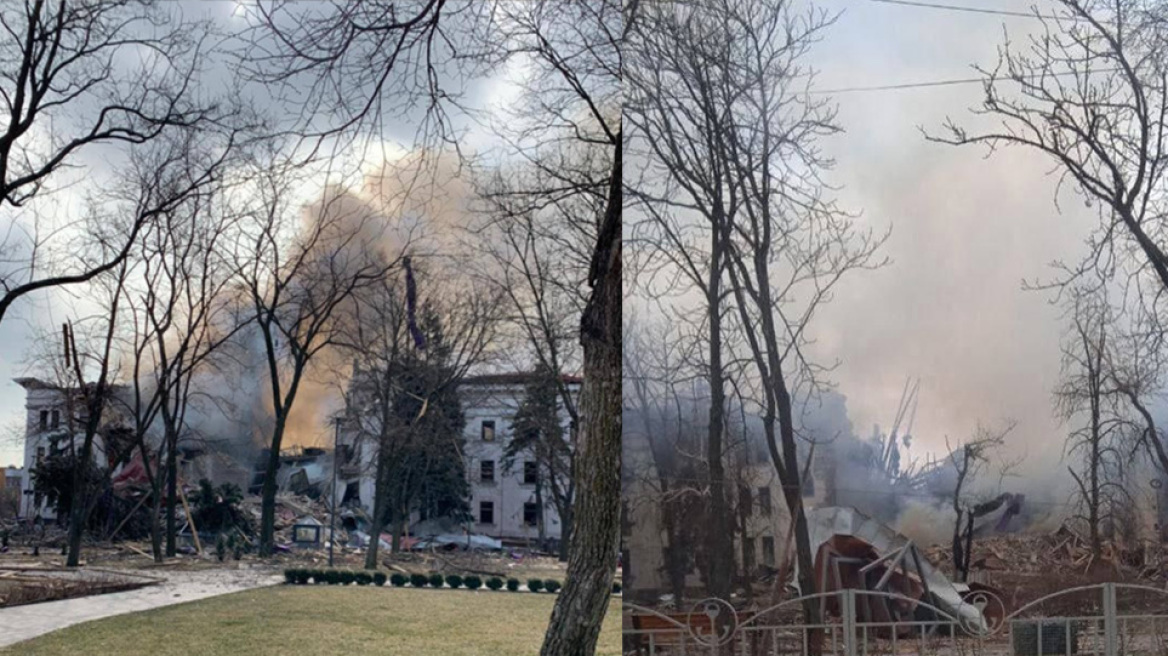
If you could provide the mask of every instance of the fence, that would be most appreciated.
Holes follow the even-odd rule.
[[[795,598],[761,610],[737,611],[723,599],[708,599],[695,603],[688,612],[668,613],[624,603],[623,652],[626,656],[866,656],[912,654],[947,656],[1168,656],[1168,591],[1147,586],[1105,583],[1065,589],[1042,597],[1009,612],[1000,598],[988,592],[969,593],[961,607],[948,610],[894,593],[847,589]],[[807,610],[815,608],[820,619],[809,622]]]

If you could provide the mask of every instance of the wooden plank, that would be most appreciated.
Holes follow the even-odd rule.
[[[196,527],[181,483],[178,486],[178,493],[190,527],[197,554],[201,554],[202,550]]]

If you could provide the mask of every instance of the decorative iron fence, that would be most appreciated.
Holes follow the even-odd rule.
[[[1009,612],[1001,598],[985,591],[968,594],[962,607],[945,609],[895,593],[847,589],[790,599],[761,610],[737,611],[723,599],[708,599],[697,602],[687,612],[669,613],[625,603],[623,607],[623,651],[626,656],[889,656],[909,655],[972,656],[1168,656],[1168,590],[1138,585],[1107,583],[1063,589],[1025,604]],[[821,619],[808,622],[809,609]]]

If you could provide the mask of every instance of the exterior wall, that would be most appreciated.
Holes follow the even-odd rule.
[[[524,461],[535,459],[519,457],[510,469],[505,468],[502,454],[512,435],[511,423],[525,395],[525,384],[517,374],[512,382],[497,383],[468,381],[459,389],[464,407],[465,467],[470,489],[470,512],[473,518],[470,527],[473,532],[514,543],[536,541],[539,535],[538,525],[525,523],[524,505],[535,502],[535,485],[524,482]],[[342,461],[336,492],[342,499],[349,485],[356,484],[361,507],[368,513],[374,511],[376,444],[356,440],[356,431],[350,427],[341,431],[339,445],[353,449],[353,456],[348,462]],[[559,539],[562,534],[562,525],[549,490],[543,490],[543,512],[546,538]],[[494,481],[485,481],[482,477],[483,461],[493,462]],[[492,503],[493,516],[490,523],[482,522],[482,502]],[[494,422],[494,440],[484,440],[484,422]],[[566,411],[561,410],[565,434],[571,429]],[[571,383],[573,394],[579,393],[579,383]]]
[[[471,513],[474,518],[473,531],[507,541],[535,541],[539,536],[538,525],[524,523],[524,504],[536,502],[535,485],[524,482],[524,461],[534,461],[533,457],[518,457],[510,471],[503,464],[503,452],[512,435],[511,423],[524,397],[524,386],[520,384],[502,385],[467,385],[460,391],[464,398],[466,423],[465,433],[466,469],[471,489]],[[546,538],[559,539],[562,534],[562,526],[549,490],[543,490],[543,512]],[[494,462],[494,481],[482,481],[482,465],[484,461]],[[483,501],[493,504],[493,520],[490,524],[481,522]],[[494,440],[484,440],[484,422],[494,422]],[[570,429],[566,413],[562,413],[565,436]]]

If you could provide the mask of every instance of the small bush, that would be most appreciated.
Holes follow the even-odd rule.
[[[410,575],[409,579],[410,583],[413,587],[421,588],[426,586],[428,582],[428,578],[425,574],[415,573]]]
[[[450,574],[445,577],[445,581],[447,585],[451,588],[456,589],[462,587],[463,583],[463,577],[457,574]]]
[[[542,591],[544,586],[544,582],[539,579],[529,579],[527,582],[527,586],[529,591],[538,593]]]
[[[298,584],[305,585],[309,583],[309,581],[313,574],[312,570],[304,569],[296,569],[297,582]]]
[[[289,569],[285,569],[284,572],[285,584],[293,584],[297,583],[299,570]]]
[[[614,582],[612,588],[613,594],[620,594],[622,591],[622,584],[619,582]]]
[[[367,586],[373,582],[373,576],[368,572],[363,571],[355,573],[355,581],[358,585],[363,586]]]
[[[387,575],[382,572],[375,572],[372,576],[373,583],[377,586],[384,586],[387,580]]]
[[[497,577],[491,577],[486,580],[486,585],[489,589],[497,591],[501,589],[504,585],[504,581]]]
[[[519,590],[520,584],[520,580],[513,578],[509,578],[506,582],[506,587],[508,591],[515,592]]]
[[[477,576],[471,576],[464,577],[464,584],[468,589],[472,590],[476,590],[482,586],[482,580]]]
[[[544,582],[544,589],[551,593],[556,593],[561,589],[562,585],[558,580],[549,579]]]
[[[442,575],[438,573],[431,573],[429,576],[429,586],[436,588],[442,588],[443,586],[444,580]]]
[[[348,570],[343,570],[340,575],[341,585],[348,585],[356,582],[356,572]]]
[[[323,573],[327,583],[331,585],[343,584],[343,577],[341,572],[337,570],[328,570]]]
[[[329,571],[325,570],[321,570],[308,570],[312,576],[313,580],[316,584],[322,584],[335,583],[329,580]]]
[[[409,579],[406,576],[400,573],[393,573],[389,578],[391,584],[395,587],[404,587]]]

